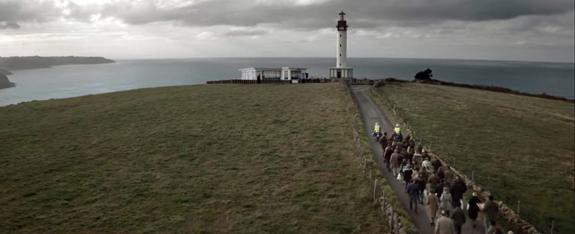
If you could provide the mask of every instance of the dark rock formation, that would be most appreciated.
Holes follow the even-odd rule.
[[[419,72],[414,76],[415,80],[431,80],[431,77],[433,77],[432,72],[432,70],[428,68],[428,69]]]
[[[10,82],[8,79],[5,75],[0,73],[0,89],[2,88],[6,88],[13,87],[14,85],[14,83]]]
[[[0,69],[0,75],[5,75],[5,76],[13,74],[13,73],[10,72],[10,71],[2,69],[1,67]]]

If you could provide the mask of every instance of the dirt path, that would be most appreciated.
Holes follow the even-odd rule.
[[[380,170],[393,190],[394,190],[403,206],[410,216],[411,220],[418,229],[421,234],[433,234],[433,226],[431,226],[424,207],[418,204],[418,212],[416,213],[413,211],[409,210],[409,197],[405,191],[402,183],[396,179],[394,175],[386,169],[384,169],[382,156],[383,154],[381,146],[377,143],[373,137],[369,135],[369,143],[372,150],[375,155]],[[392,126],[388,119],[383,114],[368,94],[370,86],[359,86],[352,86],[352,92],[358,102],[360,113],[366,129],[366,133],[371,134],[371,125],[372,127],[377,120],[382,126],[382,130],[391,134],[392,130]],[[463,227],[462,233],[467,234],[479,234],[484,233],[484,230],[481,218],[477,220],[478,227],[474,229],[468,218],[467,221]]]

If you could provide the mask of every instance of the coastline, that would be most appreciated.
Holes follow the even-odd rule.
[[[24,57],[0,57],[0,73],[3,73],[7,72],[11,74],[10,71],[19,70],[33,69],[44,68],[49,68],[55,66],[63,65],[86,64],[97,64],[114,63],[116,61],[102,57],[85,57],[67,56],[51,57],[29,56]]]
[[[24,57],[0,57],[0,89],[15,87],[15,83],[10,81],[7,76],[14,74],[10,71],[20,70],[37,69],[46,68],[50,68],[56,66],[66,65],[97,64],[114,63],[116,61],[102,57],[77,57],[73,56],[59,57],[51,57],[29,56]]]

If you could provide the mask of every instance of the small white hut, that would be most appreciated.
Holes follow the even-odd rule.
[[[296,68],[290,67],[272,68],[252,67],[240,69],[241,75],[241,80],[281,80],[292,81],[296,82],[303,79],[308,79],[309,75],[307,72],[307,68]]]

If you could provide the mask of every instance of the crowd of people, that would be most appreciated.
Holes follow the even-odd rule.
[[[463,225],[469,221],[475,230],[477,226],[477,221],[481,211],[483,215],[484,225],[486,234],[503,233],[502,229],[496,225],[496,218],[499,211],[498,205],[491,196],[484,202],[479,198],[476,192],[472,192],[472,197],[465,203],[463,195],[469,190],[463,179],[454,175],[450,169],[435,157],[431,157],[421,146],[416,146],[415,140],[408,135],[404,138],[399,123],[394,127],[393,132],[389,138],[386,132],[382,134],[380,125],[376,122],[373,134],[383,149],[384,165],[396,178],[404,183],[406,192],[410,199],[409,206],[416,214],[419,210],[418,204],[424,206],[428,217],[430,225],[434,226],[436,234],[461,234]]]

